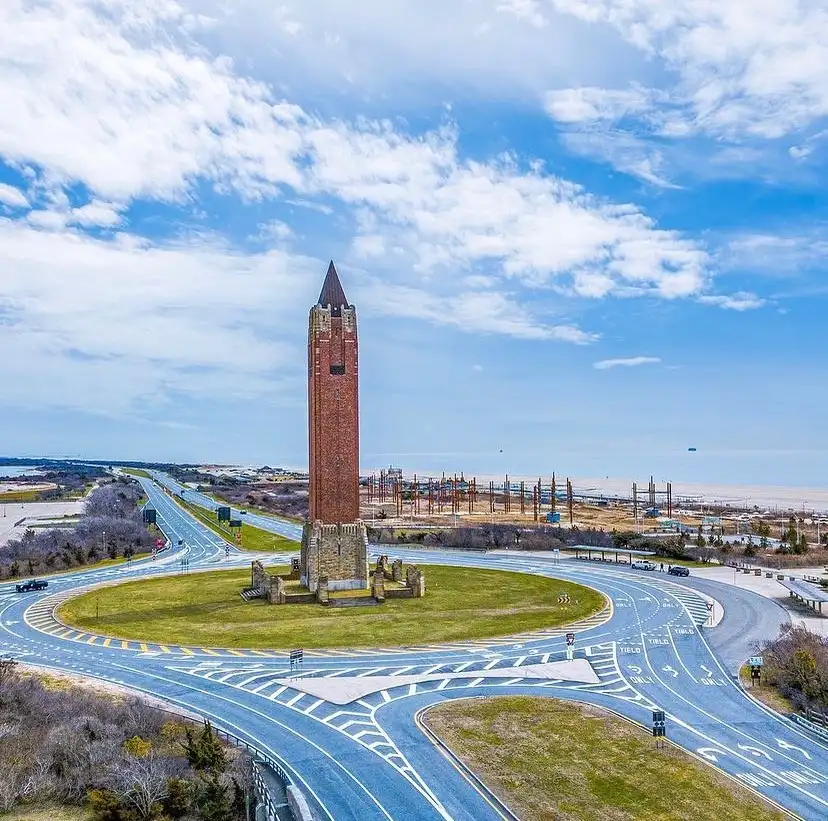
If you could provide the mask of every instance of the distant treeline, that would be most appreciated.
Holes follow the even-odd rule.
[[[650,550],[666,558],[686,558],[687,541],[679,537],[655,540],[633,533],[609,532],[602,529],[552,526],[526,528],[514,525],[496,524],[482,524],[479,526],[426,530],[368,527],[369,540],[376,544],[390,544],[411,543],[473,550],[488,549],[553,550],[579,545],[609,548],[627,548],[635,550]]]

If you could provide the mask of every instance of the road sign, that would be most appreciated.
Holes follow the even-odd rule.
[[[665,712],[662,710],[654,710],[652,713],[652,731],[653,737],[660,739],[666,737],[666,721]]]
[[[575,633],[570,632],[566,634],[566,640],[567,646],[573,646],[575,643]]]
[[[707,602],[706,603],[707,609],[708,611],[712,611],[714,607],[714,603],[709,601]]]
[[[217,518],[219,522],[224,521],[229,521],[231,516],[231,508],[227,506],[220,506],[216,508]]]
[[[753,666],[760,667],[763,665],[763,656],[753,656],[749,658],[749,665],[753,667]]]
[[[160,549],[164,546],[165,542],[164,538],[160,538],[156,538],[155,542],[156,548]]]
[[[297,667],[302,665],[303,659],[303,649],[295,649],[290,651],[289,660],[290,658],[290,667],[292,671]]]

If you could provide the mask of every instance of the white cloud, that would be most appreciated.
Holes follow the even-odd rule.
[[[280,381],[297,371],[301,377],[305,312],[324,263],[275,251],[247,257],[210,243],[156,245],[126,237],[106,242],[69,230],[38,231],[18,221],[0,220],[0,270],[4,271],[0,307],[0,344],[9,355],[4,362],[4,379],[9,380],[0,403],[90,409],[106,413],[122,413],[167,401],[177,393],[228,398],[233,393],[278,400]],[[274,330],[273,316],[286,316]]]
[[[597,340],[600,335],[584,331],[572,325],[548,325],[535,318],[527,307],[506,294],[491,292],[477,293],[471,292],[449,297],[440,297],[429,292],[405,286],[375,283],[355,290],[358,304],[374,312],[400,317],[419,319],[472,332],[501,334],[521,339],[559,341],[577,344],[588,344]]]
[[[657,187],[677,189],[681,187],[668,179],[667,165],[675,166],[675,162],[669,163],[665,161],[662,143],[613,128],[589,127],[565,129],[561,135],[564,145],[573,152],[610,164],[618,170]]]
[[[541,12],[541,3],[537,0],[502,0],[496,7],[497,11],[510,13],[516,17],[527,22],[537,28],[543,28],[548,24],[548,20]]]
[[[478,364],[474,364],[471,369],[475,372],[482,372],[484,369],[482,365]]]
[[[645,112],[653,105],[654,92],[639,86],[635,85],[628,89],[607,89],[591,87],[570,88],[546,92],[545,107],[550,116],[563,123],[580,123],[604,120],[617,120],[629,114]]]
[[[562,291],[590,299],[641,294],[669,299],[704,296],[710,259],[702,246],[678,232],[663,230],[633,204],[616,204],[589,195],[583,188],[507,154],[488,161],[462,159],[457,131],[449,126],[417,137],[386,121],[326,121],[276,97],[269,86],[240,76],[231,61],[213,58],[185,37],[213,23],[188,17],[178,6],[158,0],[140,6],[109,0],[104,14],[92,0],[36,5],[13,3],[0,43],[0,155],[24,168],[40,198],[26,222],[0,221],[0,267],[4,272],[2,332],[6,349],[15,351],[16,385],[0,401],[40,400],[70,407],[94,403],[115,413],[142,403],[167,401],[178,390],[216,394],[232,373],[239,392],[273,396],[273,375],[289,373],[296,360],[289,336],[273,335],[273,313],[302,317],[318,283],[319,262],[279,251],[247,256],[204,235],[164,246],[121,232],[108,241],[92,240],[83,229],[119,230],[131,201],[150,198],[186,202],[205,181],[247,198],[272,197],[334,217],[353,216],[352,253],[386,275],[380,297],[363,288],[359,307],[482,333],[586,345],[600,337],[568,321],[546,321],[543,295]],[[278,244],[296,240],[284,221],[263,223],[260,239]],[[88,203],[73,206],[64,190],[76,182],[87,188]],[[294,38],[306,37],[307,19],[291,18]],[[30,371],[43,375],[35,384],[24,375]],[[93,385],[112,385],[103,397]]]
[[[102,227],[111,228],[120,224],[122,220],[118,207],[112,204],[98,201],[94,201],[82,206],[71,210],[67,223],[88,227]]]
[[[556,9],[592,23],[605,23],[614,27],[630,43],[648,55],[658,55],[668,67],[679,73],[680,81],[671,95],[687,110],[670,112],[665,119],[665,129],[679,134],[689,126],[717,135],[734,136],[747,134],[769,139],[790,133],[828,114],[828,11],[821,2],[809,1],[793,3],[783,0],[765,0],[759,6],[752,0],[721,0],[712,4],[705,0],[683,0],[671,3],[653,0],[549,0]]]
[[[789,279],[822,268],[828,252],[828,231],[826,225],[812,224],[803,227],[801,233],[789,232],[776,234],[758,233],[740,235],[730,240],[719,255],[721,267],[743,271],[752,275],[759,274],[769,277]]]
[[[29,204],[28,200],[21,190],[15,187],[7,184],[0,183],[0,203],[7,205],[13,208],[28,208]]]
[[[544,172],[538,164],[526,171],[509,155],[487,162],[463,161],[459,155],[457,134],[450,127],[419,136],[406,135],[386,122],[325,122],[294,105],[276,100],[268,86],[239,76],[227,59],[212,59],[183,40],[176,26],[181,23],[182,9],[158,0],[142,7],[139,19],[132,5],[110,0],[105,17],[90,0],[77,0],[70,9],[52,0],[39,6],[14,5],[11,25],[0,31],[0,52],[15,70],[4,73],[1,87],[8,104],[0,107],[0,153],[15,161],[35,163],[47,169],[51,181],[79,181],[88,186],[102,204],[57,216],[69,206],[58,204],[32,217],[33,224],[58,228],[67,224],[117,225],[117,210],[103,202],[125,203],[136,197],[185,198],[201,179],[252,198],[288,191],[295,201],[334,200],[364,214],[353,248],[363,258],[411,259],[417,271],[459,271],[464,276],[480,265],[498,265],[501,273],[535,287],[597,268],[613,282],[606,294],[625,289],[674,297],[694,295],[705,290],[708,260],[704,249],[674,232],[664,231],[632,205],[616,205],[592,198],[579,187]],[[639,174],[655,179],[658,172],[641,166]]]
[[[755,294],[748,292],[738,292],[730,295],[704,295],[699,297],[699,301],[705,304],[713,305],[725,309],[740,312],[757,309],[762,307],[767,304],[767,300],[759,297]]]
[[[594,368],[600,370],[606,370],[618,367],[636,367],[649,364],[657,364],[661,362],[661,358],[653,357],[639,356],[637,357],[610,359],[599,361],[593,364]]]

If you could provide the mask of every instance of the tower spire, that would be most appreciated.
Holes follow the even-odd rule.
[[[348,307],[348,303],[334,264],[333,260],[331,260],[320,294],[317,304],[336,308],[343,307]]]

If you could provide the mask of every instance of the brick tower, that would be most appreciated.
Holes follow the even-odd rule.
[[[368,588],[367,535],[365,526],[359,517],[359,474],[358,355],[356,309],[348,303],[335,267],[331,261],[317,304],[310,309],[308,355],[309,449],[309,516],[303,530],[300,566],[301,581],[313,592],[317,592],[322,579],[324,588],[335,590]]]

